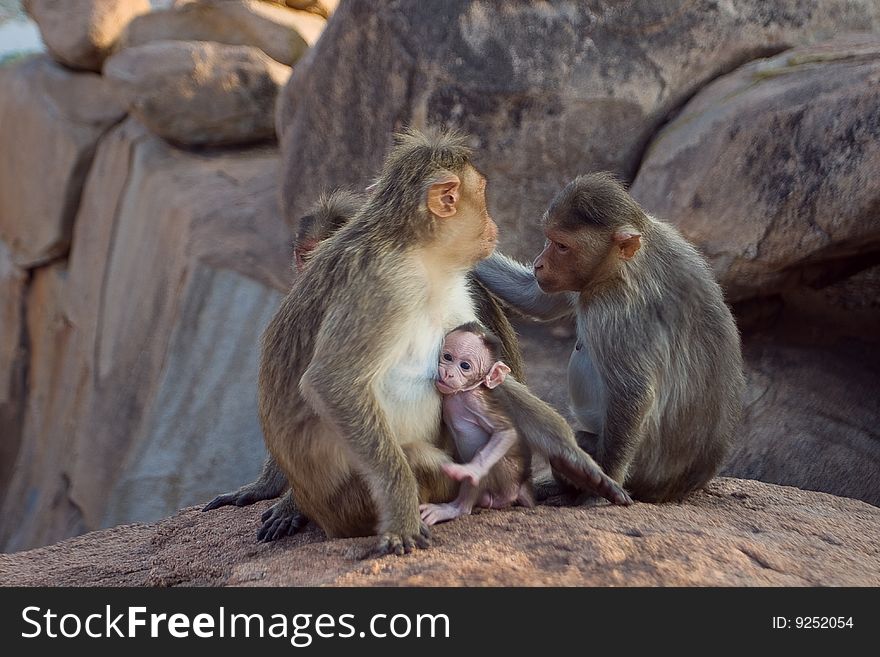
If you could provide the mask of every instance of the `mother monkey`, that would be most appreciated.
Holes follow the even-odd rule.
[[[577,318],[577,341],[569,362],[568,379],[572,410],[580,426],[578,442],[613,479],[627,488],[635,499],[654,502],[677,500],[707,483],[723,464],[739,420],[744,383],[739,337],[736,325],[707,263],[674,227],[649,217],[612,176],[594,173],[576,178],[555,197],[544,218],[545,246],[530,268],[497,254],[477,266],[476,276],[503,301],[525,314],[545,321],[574,313]]]

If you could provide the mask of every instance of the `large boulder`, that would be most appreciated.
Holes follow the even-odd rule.
[[[3,145],[3,154],[0,159],[0,239],[6,242],[17,265],[29,268],[65,254],[69,246],[73,222],[86,176],[99,138],[124,117],[125,111],[100,76],[92,73],[74,73],[54,63],[47,56],[37,56],[16,64],[0,68],[0,141]]]
[[[855,498],[880,506],[880,438],[876,429],[880,421],[877,393],[880,385],[880,265],[820,289],[795,290],[777,299],[751,303],[762,307],[764,311],[741,313],[744,329],[744,353],[748,385],[742,427],[724,472],[732,476],[744,477]]]
[[[874,0],[832,0],[811,4],[796,0],[743,0],[739,2],[676,0],[606,3],[539,2],[493,3],[470,0],[442,2],[352,0],[340,5],[318,43],[296,69],[279,105],[278,120],[283,156],[282,199],[286,218],[300,217],[323,187],[362,186],[374,175],[391,143],[391,133],[408,124],[458,127],[473,136],[477,164],[488,177],[489,208],[501,225],[500,248],[520,257],[532,257],[542,239],[537,221],[555,193],[574,176],[595,169],[611,170],[630,180],[652,135],[691,95],[714,78],[751,59],[824,38],[840,30],[880,27],[880,5]]]
[[[848,260],[876,252],[880,246],[880,110],[880,37],[870,35],[837,39],[821,45],[794,49],[772,58],[753,62],[705,87],[652,142],[631,191],[648,210],[673,223],[707,255],[731,300],[770,294],[830,277]]]
[[[290,68],[276,62],[255,48],[247,46],[230,46],[205,42],[162,41],[126,49],[109,58],[104,67],[105,77],[132,114],[153,132],[177,144],[201,146],[242,144],[275,138],[273,114],[278,92],[290,75]]]
[[[206,514],[191,508],[156,524],[121,526],[19,554],[0,554],[0,585],[29,586],[327,586],[821,586],[880,586],[880,555],[875,538],[880,530],[880,509],[858,501],[752,481],[720,478],[681,504],[557,508],[545,506],[484,512],[433,528],[433,546],[402,558],[362,559],[374,548],[375,538],[329,540],[313,525],[300,534],[269,545],[256,543],[255,532],[267,502],[244,508],[227,508]]]
[[[310,12],[296,11],[286,7],[256,0],[187,0],[176,4],[172,7],[140,16],[131,22],[122,39],[125,48],[162,40],[211,41],[232,45],[254,46],[282,64],[291,65],[298,61],[317,40],[325,24],[324,19]]]
[[[25,300],[28,283],[27,272],[14,265],[9,248],[0,240],[0,437],[0,504],[12,472],[20,442],[26,385],[26,367],[27,359],[25,321]]]
[[[131,20],[136,16],[151,11],[150,0],[23,0],[25,9],[38,25],[43,40],[48,50],[56,60],[72,68],[100,72],[103,61],[112,51],[120,35]]]
[[[256,380],[259,337],[290,281],[288,229],[278,216],[276,194],[277,151],[267,147],[240,151],[194,154],[174,149],[130,119],[110,132],[101,142],[84,191],[69,261],[37,270],[28,304],[29,392],[19,453],[0,515],[0,549],[19,550],[118,522],[156,520],[187,504],[199,503],[256,475],[264,455],[256,405]]]

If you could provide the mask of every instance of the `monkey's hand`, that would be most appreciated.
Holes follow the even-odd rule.
[[[486,473],[472,464],[445,463],[441,467],[444,473],[452,479],[460,482],[467,481],[475,486],[479,485],[481,480]]]
[[[431,533],[428,527],[425,523],[420,521],[416,532],[408,531],[387,531],[381,534],[379,538],[379,543],[376,552],[378,556],[393,554],[399,556],[410,553],[416,548],[424,549],[430,546]]]
[[[605,474],[597,463],[584,452],[571,453],[572,458],[554,457],[549,459],[552,468],[571,481],[574,485],[583,490],[592,491],[617,505],[629,505],[634,502],[627,492],[615,481]]]

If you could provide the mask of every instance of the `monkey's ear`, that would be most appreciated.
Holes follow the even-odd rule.
[[[619,249],[620,257],[625,260],[631,259],[639,249],[641,245],[641,234],[632,229],[624,228],[616,231],[613,235],[613,240]]]
[[[487,388],[492,389],[502,384],[511,370],[507,365],[500,361],[494,363],[489,372],[486,376],[484,382]]]
[[[436,179],[432,183],[429,187],[427,193],[427,206],[430,212],[437,217],[442,218],[447,218],[456,215],[460,192],[460,180],[458,176],[453,173],[449,172]]]

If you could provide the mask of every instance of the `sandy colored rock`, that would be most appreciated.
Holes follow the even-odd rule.
[[[391,133],[407,125],[456,127],[473,136],[477,164],[488,177],[489,209],[499,224],[501,250],[530,260],[543,240],[538,226],[541,215],[556,192],[575,175],[594,170],[612,170],[631,180],[652,135],[691,95],[719,75],[753,58],[824,38],[840,30],[880,28],[880,6],[872,0],[803,3],[796,0],[744,0],[737,3],[681,0],[615,3],[525,2],[497,3],[463,0],[438,3],[353,0],[340,4],[319,43],[297,67],[278,105],[278,130],[283,156],[283,214],[291,221],[301,216],[322,189],[343,186],[362,187],[372,178],[391,144]]]
[[[877,109],[880,98],[880,37],[862,35],[789,51],[770,59],[753,62],[716,81],[700,92],[652,143],[631,192],[650,211],[671,222],[706,253],[731,300],[769,294],[823,278],[848,259],[876,251],[880,238],[880,190],[875,182],[880,171],[880,125]]]
[[[267,1],[286,6],[292,9],[307,11],[313,13],[326,19],[330,17],[339,5],[340,0],[269,0]]]
[[[0,557],[0,585],[140,586],[209,585],[242,586],[362,586],[385,585],[408,586],[753,586],[880,585],[880,547],[875,539],[880,528],[880,509],[857,501],[743,480],[721,478],[683,504],[580,508],[546,507],[484,512],[434,528],[433,548],[401,557],[362,560],[374,545],[375,538],[328,540],[313,526],[301,534],[269,545],[255,543],[255,534],[265,502],[246,508],[225,508],[207,514],[191,508],[153,525],[124,526],[71,539],[54,546]]]
[[[230,46],[205,42],[161,41],[123,50],[109,59],[104,66],[104,76],[120,100],[150,130],[174,143],[193,146],[245,144],[274,138],[273,112],[278,91],[290,76],[290,68],[276,62],[255,48],[247,46]]]
[[[149,0],[23,0],[23,6],[38,25],[43,40],[48,50],[56,60],[72,68],[99,72],[103,62],[111,52],[123,30],[135,16],[149,12],[151,8]]]
[[[292,10],[275,4],[253,0],[189,0],[176,3],[173,7],[140,16],[132,21],[122,39],[124,46],[131,47],[162,40],[209,41],[232,45],[252,46],[260,49],[276,61],[289,66],[297,62],[317,39],[325,20],[311,13]]]
[[[256,475],[264,456],[256,408],[256,376],[259,335],[280,302],[280,292],[290,284],[289,232],[277,214],[277,152],[270,147],[197,155],[175,150],[131,119],[111,131],[100,143],[84,192],[69,262],[63,271],[39,269],[28,308],[30,389],[21,448],[0,516],[0,543],[6,551],[44,544],[114,522],[159,519],[186,505],[199,503]]]
[[[37,56],[16,64],[0,68],[0,141],[3,145],[0,166],[0,238],[7,243],[15,263],[22,267],[31,267],[65,254],[69,246],[73,222],[86,176],[99,138],[113,125],[123,118],[125,111],[112,95],[101,77],[92,73],[72,73],[43,56]]]
[[[15,266],[8,247],[0,240],[0,437],[0,504],[3,498],[19,448],[26,390],[26,369],[27,355],[25,338],[26,334],[24,320],[26,295],[28,284],[27,272]]]

